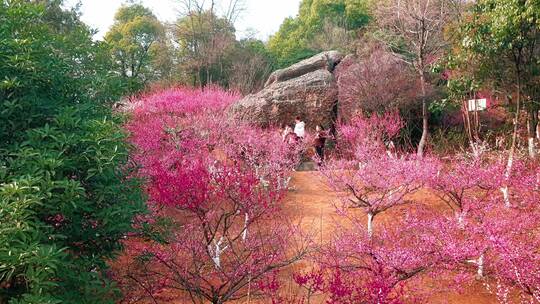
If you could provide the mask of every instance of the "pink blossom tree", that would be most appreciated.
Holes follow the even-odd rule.
[[[439,261],[440,257],[425,240],[427,234],[417,228],[423,228],[416,224],[421,221],[412,215],[399,222],[399,225],[391,224],[384,224],[370,235],[354,212],[349,212],[344,216],[348,221],[336,227],[335,237],[323,247],[320,254],[315,257],[317,268],[311,271],[295,275],[295,282],[308,291],[304,298],[309,299],[311,295],[318,293],[326,295],[327,299],[326,303],[391,303],[422,302],[426,292],[414,287],[420,282],[419,276],[432,273]]]
[[[438,257],[425,240],[425,234],[418,222],[408,218],[402,220],[397,218],[390,226],[382,222],[376,231],[373,227],[374,219],[378,215],[390,209],[410,203],[408,197],[430,181],[439,169],[439,162],[430,158],[418,159],[416,156],[398,152],[395,148],[390,149],[389,145],[398,134],[403,124],[397,114],[390,113],[384,115],[360,116],[354,117],[349,124],[340,126],[338,154],[341,158],[328,161],[321,171],[331,189],[335,191],[339,198],[338,212],[347,223],[336,227],[336,236],[329,245],[325,247],[319,261],[321,268],[327,271],[324,290],[330,297],[329,303],[402,303],[404,297],[412,295],[411,290],[406,290],[407,282],[421,273],[428,271],[438,261]],[[415,208],[411,205],[408,209],[411,213]],[[367,215],[367,226],[363,223]]]
[[[504,170],[500,162],[495,162],[477,157],[470,158],[457,156],[440,170],[437,175],[432,181],[431,185],[436,194],[445,205],[451,209],[459,223],[463,224],[469,214],[472,218],[479,212],[483,211],[492,196],[496,194],[503,177],[502,174]]]
[[[494,280],[486,280],[485,284],[489,291],[495,293],[500,303],[508,303],[512,302],[513,295],[517,295],[523,303],[540,303],[540,255],[538,251],[540,244],[540,238],[538,234],[540,210],[538,204],[540,197],[538,178],[539,167],[537,163],[517,159],[514,164],[515,168],[507,185],[511,191],[512,206],[502,206],[500,197],[494,196],[491,203],[489,217],[482,227],[482,232],[488,241],[490,247],[489,274]]]
[[[420,160],[413,156],[398,155],[396,151],[390,147],[394,146],[392,139],[396,137],[403,124],[397,114],[392,113],[381,116],[375,114],[369,118],[358,116],[353,119],[350,124],[340,126],[339,131],[341,159],[330,160],[321,171],[330,187],[338,194],[343,208],[360,208],[367,216],[367,229],[369,235],[373,233],[373,219],[379,214],[391,208],[408,203],[406,196],[416,191],[437,172],[438,163],[429,159]]]
[[[496,225],[491,225],[485,232],[489,240],[492,255],[491,262],[489,269],[492,280],[486,280],[484,283],[488,290],[496,295],[500,303],[511,303],[513,295],[517,295],[523,303],[540,303],[540,255],[538,251],[540,244],[540,238],[536,232],[538,228],[538,210],[530,211],[514,210],[505,213],[502,219],[500,218]]]
[[[440,248],[435,246],[436,250],[447,254],[453,252],[454,270],[469,262],[477,266],[477,277],[482,279],[487,288],[495,294],[501,303],[509,303],[512,295],[518,293],[524,301],[538,301],[538,257],[536,251],[539,240],[536,232],[538,228],[538,197],[537,165],[517,160],[514,164],[516,169],[509,180],[506,176],[504,160],[487,158],[469,160],[456,158],[442,170],[432,185],[440,198],[453,211],[454,219],[445,217],[444,212],[429,223],[434,226],[433,233],[438,235],[437,239],[445,240]],[[513,203],[509,207],[505,202],[506,198],[499,195],[498,190],[503,184],[509,187]]]
[[[130,262],[128,269],[119,281],[125,292],[134,291],[129,299],[147,298],[156,301],[160,297],[170,296],[176,289],[196,303],[222,303],[258,294],[257,283],[275,271],[301,259],[306,252],[309,240],[299,235],[297,230],[283,215],[279,206],[285,190],[282,184],[287,173],[295,163],[277,133],[255,129],[226,117],[222,110],[238,97],[214,88],[203,90],[175,89],[143,97],[133,107],[132,118],[127,127],[132,132],[132,141],[137,149],[134,159],[140,167],[139,174],[145,179],[149,205],[153,213],[139,225],[150,225],[159,217],[168,219],[170,223],[167,233],[159,241],[136,239],[128,242],[128,250],[140,257]],[[281,222],[275,226],[277,217]]]

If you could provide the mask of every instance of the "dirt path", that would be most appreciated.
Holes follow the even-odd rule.
[[[335,212],[334,204],[337,199],[324,183],[316,171],[304,171],[302,172],[294,172],[291,182],[292,189],[286,197],[285,206],[285,210],[294,218],[301,221],[303,230],[312,234],[319,242],[327,240],[331,237],[334,223],[339,219]],[[449,304],[484,304],[497,303],[496,299],[491,295],[487,293],[480,283],[476,283],[471,286],[466,286],[462,294],[458,293],[454,290],[444,286],[444,278],[443,278],[424,283],[427,288],[437,291],[429,298],[429,303],[438,304],[448,303]],[[421,193],[416,195],[413,199],[432,202],[433,198]]]

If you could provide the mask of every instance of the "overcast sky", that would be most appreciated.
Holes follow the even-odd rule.
[[[246,10],[240,17],[235,26],[237,30],[237,36],[244,37],[253,30],[257,33],[256,37],[265,40],[279,29],[279,26],[286,17],[297,15],[300,0],[245,0],[246,6]],[[65,5],[70,6],[80,1],[82,5],[82,20],[93,28],[99,31],[95,39],[100,39],[107,32],[108,28],[112,25],[115,12],[126,0],[67,0]],[[178,15],[178,5],[176,0],[141,0],[142,4],[150,8],[159,19],[166,22],[174,21]]]

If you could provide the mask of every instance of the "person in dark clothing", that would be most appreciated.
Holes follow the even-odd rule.
[[[314,142],[314,146],[317,154],[319,158],[319,162],[318,165],[321,165],[324,160],[324,149],[326,141],[327,136],[326,133],[320,125],[316,125],[316,132]]]

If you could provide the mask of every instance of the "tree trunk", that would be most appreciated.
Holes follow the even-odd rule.
[[[540,125],[537,120],[536,136],[536,140],[539,141],[540,141]],[[537,113],[537,119],[538,117],[538,111]]]
[[[467,260],[468,263],[475,264],[477,267],[477,278],[479,278],[479,279],[484,277],[484,253],[482,253],[477,260]]]
[[[427,106],[425,80],[425,76],[423,71],[421,71],[420,74],[421,91],[422,97],[421,95],[422,101],[422,135],[418,147],[417,154],[419,158],[423,158],[424,154],[424,150],[427,142],[428,132],[428,113]]]
[[[538,111],[535,107],[531,107],[528,112],[528,118],[527,122],[528,126],[528,147],[529,157],[534,159],[537,155],[536,146],[535,147],[536,141],[535,139],[538,125]]]
[[[242,240],[245,241],[246,241],[248,232],[248,228],[249,216],[247,212],[245,215],[244,228],[244,230],[242,234]]]
[[[518,135],[519,125],[519,119],[521,107],[521,80],[519,70],[517,76],[517,93],[516,112],[513,121],[514,126],[513,130],[512,141],[505,172],[505,180],[503,185],[500,190],[503,194],[504,203],[507,208],[511,207],[511,203],[509,197],[508,181],[509,181],[513,166],[514,157],[516,148]]]
[[[483,278],[484,276],[484,254],[482,253],[478,259],[477,263],[478,267],[477,271],[477,275],[479,278]]]

